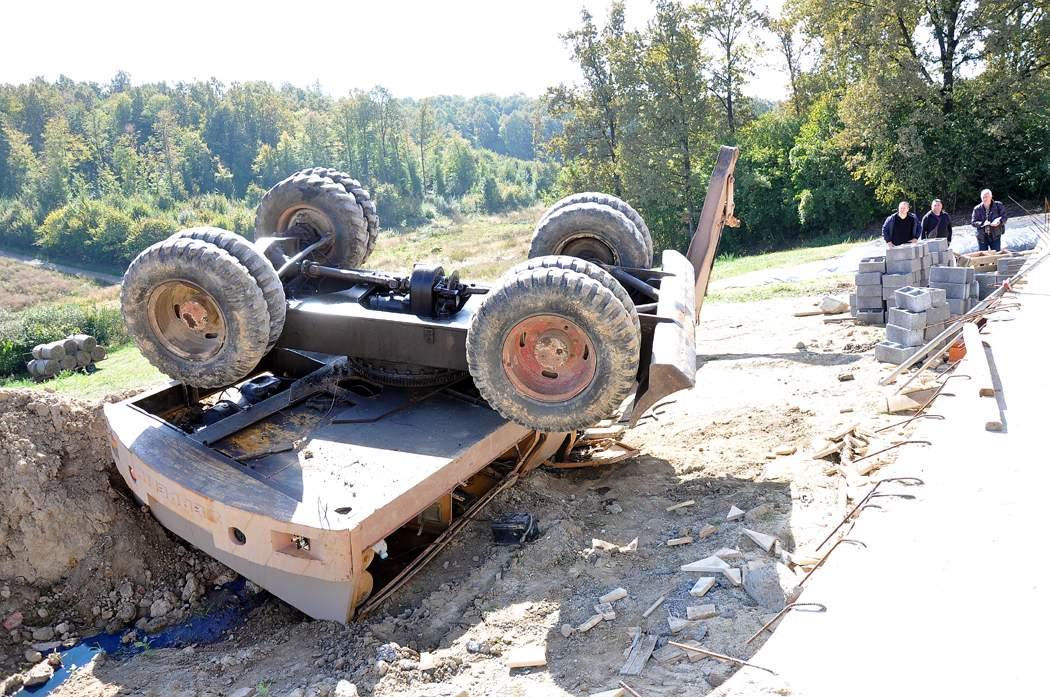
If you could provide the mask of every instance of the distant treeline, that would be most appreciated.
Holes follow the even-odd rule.
[[[217,81],[136,85],[121,72],[109,84],[39,79],[21,85],[0,85],[0,246],[41,249],[54,255],[96,263],[124,264],[147,245],[182,227],[207,223],[250,235],[254,207],[265,189],[296,170],[320,164],[348,171],[372,189],[384,227],[412,223],[443,213],[499,210],[528,205],[551,192],[556,174],[555,166],[537,158],[538,145],[561,129],[536,100],[521,96],[437,97],[421,100],[398,99],[380,87],[335,99],[315,90],[257,82],[226,84]]]
[[[551,140],[552,152],[565,163],[558,178],[561,190],[601,189],[624,196],[645,215],[660,247],[684,248],[702,207],[704,190],[719,142],[741,146],[736,178],[736,208],[743,227],[724,236],[721,249],[736,252],[788,246],[824,233],[856,231],[895,209],[897,200],[910,198],[921,213],[934,197],[942,198],[948,211],[967,210],[978,202],[979,189],[990,186],[1000,199],[1050,196],[1050,4],[1004,0],[908,0],[857,2],[787,0],[779,17],[762,12],[749,0],[713,0],[693,5],[671,0],[656,0],[654,17],[642,29],[629,30],[622,2],[614,2],[601,25],[584,10],[580,25],[563,36],[585,78],[581,84],[559,85],[548,90],[549,109],[566,127]],[[762,55],[782,68],[789,98],[772,109],[742,94]]]

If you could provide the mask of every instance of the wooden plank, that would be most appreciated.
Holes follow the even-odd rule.
[[[625,588],[617,588],[603,595],[599,598],[599,602],[604,603],[611,603],[627,597],[628,594]]]
[[[690,536],[680,537],[671,539],[666,541],[665,545],[670,547],[683,545],[692,543],[694,539]]]
[[[642,636],[640,640],[636,643],[626,661],[620,670],[620,675],[639,675],[652,654],[658,639],[657,635],[647,635]]]
[[[690,499],[686,501],[675,504],[664,509],[669,512],[690,506],[695,504],[695,500]]]
[[[651,604],[648,609],[643,612],[642,617],[645,618],[649,617],[666,599],[666,595],[661,595],[658,599]]]

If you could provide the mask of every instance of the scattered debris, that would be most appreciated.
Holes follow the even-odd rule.
[[[786,602],[785,590],[782,586],[776,563],[760,561],[748,563],[743,579],[743,586],[748,595],[760,605],[777,612],[782,609]]]
[[[723,569],[723,576],[735,586],[740,586],[742,582],[741,571],[740,569],[732,568]]]
[[[743,559],[743,555],[741,551],[731,548],[721,548],[715,551],[714,555],[725,562],[738,561]]]
[[[596,538],[592,538],[591,549],[605,551],[620,553],[625,553],[637,551],[638,546],[638,538],[634,538],[631,542],[625,545],[620,545]]]
[[[727,521],[735,521],[745,516],[745,512],[736,506],[734,504],[727,515]]]
[[[680,571],[707,573],[718,574],[731,567],[725,561],[713,555],[694,562],[680,566]]]
[[[761,533],[745,528],[742,533],[759,547],[769,554],[777,543],[777,538],[767,534]]]
[[[561,635],[565,638],[569,638],[573,634],[575,630],[570,624],[562,624],[560,630]]]
[[[610,621],[616,619],[616,614],[611,603],[603,602],[595,605],[594,608],[595,612],[601,615],[605,621]]]
[[[630,652],[626,661],[620,670],[620,675],[639,675],[654,651],[658,638],[656,635],[642,635],[634,644]]]
[[[693,606],[689,606],[686,608],[687,612],[687,618],[690,620],[697,620],[708,619],[717,616],[718,614],[715,604],[704,604],[706,605]]]
[[[576,627],[576,631],[582,633],[588,631],[604,620],[602,614],[595,614],[578,626]]]
[[[54,673],[53,667],[47,661],[41,661],[33,666],[24,676],[24,687],[34,687],[45,684],[50,680]]]
[[[690,499],[686,501],[670,506],[665,509],[668,512],[670,512],[684,508],[695,504],[695,500]]]
[[[591,693],[590,697],[624,697],[626,691],[621,687],[596,693]]]
[[[702,597],[716,584],[716,577],[706,577],[698,580],[694,586],[690,589],[689,594],[695,597]]]
[[[689,627],[694,626],[692,621],[669,615],[667,621],[671,633],[676,634]]]
[[[604,603],[611,603],[627,597],[628,594],[625,588],[617,588],[603,595],[599,598],[599,602]]]
[[[706,524],[698,531],[697,535],[698,539],[703,540],[717,532],[717,527],[710,524]]]
[[[647,618],[666,600],[666,595],[661,595],[658,599],[651,604],[642,614],[642,618]]]
[[[793,445],[786,445],[777,448],[774,452],[778,456],[788,456],[793,455],[797,451],[797,447]]]
[[[679,537],[668,540],[665,545],[670,547],[674,546],[678,546],[687,544],[691,544],[694,540],[691,536],[685,536],[683,537]]]
[[[546,656],[546,646],[541,646],[534,645],[512,649],[507,655],[507,661],[509,669],[514,669],[545,666],[547,661]]]
[[[821,312],[828,315],[835,314],[840,314],[849,312],[850,308],[849,303],[833,296],[825,296],[822,300],[819,307]]]

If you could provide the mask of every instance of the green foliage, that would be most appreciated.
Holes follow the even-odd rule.
[[[0,247],[5,247],[23,250],[30,250],[34,242],[37,224],[33,210],[19,200],[11,199],[0,199]]]
[[[71,303],[39,306],[14,313],[0,311],[0,376],[26,374],[26,364],[31,357],[31,351],[36,345],[58,340],[73,334],[82,333],[92,335],[104,346],[114,346],[127,343],[128,338],[122,316],[115,303]]]

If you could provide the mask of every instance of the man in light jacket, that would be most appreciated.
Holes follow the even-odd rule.
[[[1000,251],[1001,237],[1005,230],[1007,215],[1004,205],[999,201],[993,200],[992,192],[988,189],[984,189],[981,193],[981,203],[974,207],[971,217],[971,223],[976,231],[979,250],[989,250]]]

